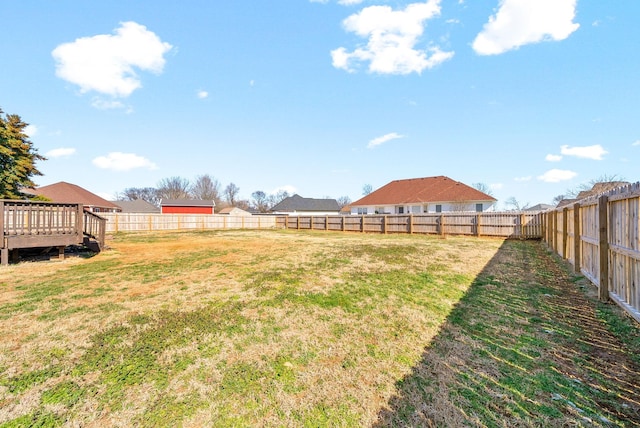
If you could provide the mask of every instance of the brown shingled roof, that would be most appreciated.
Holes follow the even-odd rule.
[[[56,203],[78,203],[82,204],[86,207],[96,207],[120,210],[119,206],[96,195],[77,185],[65,182],[60,182],[32,189],[23,189],[23,193],[30,193],[36,195],[41,195],[46,197]]]
[[[495,198],[469,186],[451,179],[445,176],[431,177],[397,180],[391,182],[357,201],[351,203],[351,206],[403,204],[412,203],[457,202],[486,201],[496,201]]]

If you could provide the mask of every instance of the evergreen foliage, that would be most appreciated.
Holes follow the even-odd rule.
[[[20,199],[26,197],[20,190],[24,187],[34,187],[36,183],[32,182],[32,177],[43,174],[35,167],[35,161],[47,160],[37,152],[25,131],[27,125],[18,115],[10,114],[4,115],[3,109],[0,109],[0,199]]]

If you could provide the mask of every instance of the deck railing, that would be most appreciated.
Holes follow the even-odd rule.
[[[41,202],[10,200],[0,200],[0,254],[0,264],[8,264],[9,251],[24,248],[51,247],[58,247],[62,256],[64,247],[83,243],[84,233],[98,241],[101,247],[104,245],[105,233],[105,220],[91,213],[84,212],[82,204]]]

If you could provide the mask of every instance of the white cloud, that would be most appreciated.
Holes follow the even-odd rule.
[[[38,134],[38,130],[37,126],[33,125],[30,124],[25,127],[24,130],[23,130],[26,135],[31,138]]]
[[[525,182],[533,180],[531,176],[524,176],[522,177],[518,177],[514,178],[514,181],[519,182]]]
[[[491,55],[500,54],[527,44],[551,40],[557,41],[566,39],[572,33],[579,28],[579,24],[573,22],[576,12],[576,6],[577,0],[500,0],[499,8],[495,15],[491,16],[473,42],[472,46],[476,53],[483,55]]]
[[[555,183],[569,180],[577,176],[576,172],[568,170],[553,169],[546,172],[542,175],[537,177],[538,180],[550,183]]]
[[[640,146],[640,140],[635,141],[633,144],[632,142],[632,146]]]
[[[393,133],[389,133],[379,137],[370,140],[367,146],[370,149],[385,143],[389,141],[397,139],[404,138],[405,136],[394,132]]]
[[[567,145],[562,145],[561,148],[561,154],[568,156],[574,156],[579,158],[583,158],[595,160],[603,160],[603,156],[608,153],[601,145],[596,145],[577,147],[570,147]]]
[[[58,149],[53,149],[49,151],[45,154],[45,157],[49,158],[53,158],[68,157],[76,153],[76,149],[74,148],[56,148]]]
[[[362,4],[363,0],[339,0],[338,3],[338,4],[347,6],[360,4],[361,2]]]
[[[145,168],[151,170],[157,169],[157,166],[149,160],[141,156],[132,153],[112,152],[105,156],[101,156],[94,159],[93,164],[99,168],[120,171],[126,171],[139,168]]]
[[[197,90],[197,97],[200,99],[204,99],[208,98],[209,94],[208,92],[203,90],[199,90],[198,92]]]
[[[94,97],[92,100],[91,105],[95,108],[102,110],[123,109],[127,108],[123,102],[116,100],[106,100],[102,98],[98,97]]]
[[[545,160],[551,162],[557,162],[561,161],[563,157],[560,155],[548,154],[547,156],[546,154]]]
[[[344,46],[331,51],[333,66],[351,72],[355,71],[355,66],[362,62],[369,62],[368,72],[384,74],[409,74],[413,72],[420,73],[425,69],[432,68],[452,58],[455,53],[442,51],[438,46],[431,46],[422,50],[415,48],[424,31],[424,22],[440,14],[439,0],[429,0],[423,3],[416,3],[410,4],[403,10],[394,10],[388,6],[372,6],[364,8],[358,13],[351,15],[343,21],[344,29],[368,40],[366,46],[362,46],[349,53]]]
[[[99,35],[77,39],[73,42],[61,44],[51,52],[56,62],[56,76],[79,86],[82,93],[93,91],[117,97],[127,97],[135,90],[142,86],[135,69],[152,72],[158,74],[162,72],[165,64],[164,54],[173,49],[171,45],[161,41],[159,37],[144,26],[131,21],[122,23],[120,27],[116,29],[114,35]]]

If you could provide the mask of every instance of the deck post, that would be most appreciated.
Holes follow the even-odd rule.
[[[58,259],[60,260],[64,260],[65,256],[64,254],[65,248],[65,246],[58,246]]]
[[[0,264],[3,265],[8,265],[9,259],[9,249],[7,248],[1,248],[0,251]]]

